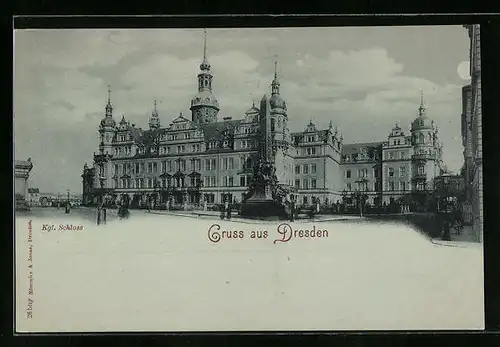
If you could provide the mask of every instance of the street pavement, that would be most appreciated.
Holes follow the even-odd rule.
[[[22,212],[16,212],[16,217],[43,218],[62,217],[69,222],[73,219],[84,219],[89,221],[96,222],[97,218],[97,213],[96,208],[79,206],[80,207],[73,207],[68,214],[65,213],[65,209],[61,207],[62,208],[57,209],[56,207],[32,207],[30,211]],[[117,218],[117,211],[107,209],[107,221],[111,221]]]
[[[62,217],[69,222],[73,219],[82,219],[96,223],[97,217],[96,207],[91,207],[80,206],[78,207],[73,207],[67,215],[63,207],[58,209],[54,207],[32,207],[30,211],[22,212],[16,212],[16,216],[20,217],[24,216],[32,218],[41,218]],[[151,211],[143,210],[130,210],[131,217],[142,215],[158,215],[188,217],[200,219],[219,219],[220,211],[163,211],[155,210]],[[466,226],[459,234],[452,233],[451,237],[451,241],[443,241],[439,239],[434,239],[433,241],[445,244],[461,244],[471,242],[477,242],[477,236],[472,231],[470,227]],[[294,222],[298,223],[323,222],[342,221],[346,220],[351,221],[366,219],[358,216],[327,215],[329,216],[318,215],[312,220],[308,219],[298,220]],[[232,221],[250,224],[269,223],[270,221],[251,220],[239,217],[234,212],[232,216]],[[112,221],[117,219],[117,209],[107,209],[107,221]]]

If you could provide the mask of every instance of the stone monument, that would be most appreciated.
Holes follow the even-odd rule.
[[[248,193],[249,197],[243,201],[240,215],[248,217],[276,217],[281,218],[285,217],[285,207],[273,198],[273,186],[277,184],[272,140],[271,127],[270,106],[268,97],[265,94],[261,102],[260,125],[259,157],[256,164],[253,167],[253,174]]]

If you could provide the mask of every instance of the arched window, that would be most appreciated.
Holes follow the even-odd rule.
[[[424,142],[424,136],[421,132],[421,134],[419,134],[419,144],[423,144]]]

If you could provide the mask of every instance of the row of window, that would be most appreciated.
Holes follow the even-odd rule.
[[[379,158],[380,158],[378,153],[374,153],[370,156],[366,151],[361,151],[363,152],[352,154],[348,154],[344,156],[344,161],[348,162],[353,161],[373,160],[379,160]]]
[[[117,164],[114,165],[114,174],[118,175],[127,174],[156,173],[160,172],[193,171],[201,171],[203,166],[203,170],[210,171],[217,170],[217,159],[213,158],[201,159],[195,159],[193,158],[188,160],[184,159],[170,160],[159,162],[147,162],[135,163],[133,166],[131,163]],[[252,159],[248,156],[242,156],[239,160],[239,165],[237,165],[238,158],[229,157],[221,158],[219,168],[221,170],[232,170],[238,168],[251,168],[252,164]]]
[[[145,188],[156,188],[179,187],[198,187],[202,181],[205,188],[206,187],[217,187],[217,181],[216,176],[204,176],[203,178],[199,177],[182,177],[174,178],[174,177],[159,179],[151,178],[145,179],[141,178],[131,179],[114,179],[114,188],[138,188],[136,189]],[[237,182],[233,176],[222,176],[220,179],[220,187],[235,187]],[[249,185],[251,178],[252,177],[244,175],[239,177],[239,187],[245,187]]]
[[[356,190],[369,192],[370,191],[379,191],[381,186],[380,187],[380,182],[357,182],[355,186],[351,183],[346,183],[346,191],[353,191],[353,187]],[[403,191],[408,190],[410,186],[408,182],[404,181],[400,181],[397,183],[392,181],[390,182],[386,182],[385,186],[385,190],[394,191],[399,190]]]
[[[407,159],[407,153],[403,151],[399,152],[394,151],[390,151],[385,153],[385,159],[388,160],[394,160],[398,159],[399,160],[403,160]]]
[[[396,139],[398,140],[393,140],[393,143],[392,144],[394,145],[409,144],[409,141],[406,139],[402,140],[400,139]]]
[[[315,174],[316,172],[316,164],[305,164],[301,165],[295,165],[295,174]]]
[[[357,178],[369,178],[368,173],[368,169],[364,168],[366,169],[358,169],[357,172]],[[399,177],[404,177],[408,174],[406,165],[399,168]],[[389,177],[395,177],[396,170],[392,167],[387,168],[387,173]],[[418,166],[417,167],[417,174],[421,175],[425,174],[425,167],[424,165],[420,165]],[[378,179],[379,175],[379,169],[374,167],[373,172],[373,177]],[[352,178],[352,174],[351,169],[347,169],[346,171],[346,175],[345,176],[347,179]]]
[[[367,178],[369,177],[367,168],[362,168],[364,169],[358,169],[357,172],[357,178]],[[378,178],[379,176],[379,169],[377,168],[373,168],[373,176],[374,178]],[[351,169],[347,169],[346,172],[345,178],[350,179],[348,178],[352,178],[352,173]]]
[[[354,186],[353,185],[353,184],[349,182],[350,183],[346,183],[346,188],[344,188],[348,191],[352,191],[354,189],[353,188],[360,191],[367,191],[365,192],[380,190],[380,182],[356,182]]]
[[[174,141],[187,140],[203,136],[201,131],[192,131],[190,132],[181,133],[175,134],[163,134],[160,136],[160,140]],[[121,134],[117,136],[117,142],[122,142],[131,141],[131,137],[130,134]],[[256,132],[256,129],[252,127],[245,127],[241,129],[241,133],[249,134]],[[182,130],[186,128],[186,125],[178,125],[178,129]],[[104,141],[104,136],[101,140]]]
[[[114,150],[114,155],[131,155],[132,150],[130,145],[126,147],[115,147]]]
[[[419,133],[418,135],[416,134],[413,135],[413,142],[416,144],[424,144],[425,142],[425,137],[423,133]],[[432,133],[428,133],[428,144],[433,144],[434,142],[434,137]]]
[[[306,135],[303,142],[307,143],[311,143],[320,141],[318,136],[316,135]],[[337,149],[340,150],[340,142],[336,140],[335,136],[331,136],[331,140],[332,144],[336,145]],[[293,137],[293,141],[297,143],[298,142],[299,142],[301,138],[300,135]]]
[[[401,177],[405,177],[407,174],[407,167],[405,166],[399,168],[399,176]],[[395,172],[394,168],[390,167],[388,169],[388,175],[389,177],[393,177],[395,176]]]
[[[317,180],[315,179],[304,179],[301,181],[300,179],[296,179],[295,182],[295,188],[300,189],[316,189],[317,187]],[[302,182],[302,186],[301,184]]]

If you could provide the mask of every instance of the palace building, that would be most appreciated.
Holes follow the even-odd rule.
[[[462,144],[464,148],[464,165],[462,170],[465,181],[465,197],[466,201],[464,207],[467,211],[466,216],[470,216],[465,221],[472,224],[473,232],[477,237],[477,241],[483,242],[483,192],[482,137],[482,109],[481,74],[480,29],[479,25],[465,25],[470,41],[470,69],[471,83],[462,88]]]
[[[144,204],[152,199],[160,204],[169,203],[187,208],[199,206],[203,202],[208,204],[221,203],[227,200],[241,202],[252,177],[252,168],[259,159],[261,132],[269,132],[278,183],[292,189],[300,204],[309,204],[318,199],[323,205],[340,201],[350,192],[361,191],[366,192],[370,204],[387,203],[413,191],[426,192],[432,189],[433,179],[440,174],[442,146],[434,123],[427,115],[422,96],[417,118],[412,122],[409,135],[396,124],[384,141],[371,143],[345,144],[342,134],[330,123],[328,129],[318,129],[311,120],[301,132],[290,132],[288,125],[290,115],[285,99],[280,93],[280,82],[276,62],[270,97],[265,94],[259,105],[252,104],[242,117],[219,119],[220,105],[213,91],[213,76],[206,55],[206,40],[205,36],[204,55],[198,76],[198,90],[190,102],[190,117],[181,113],[167,125],[163,126],[155,103],[149,122],[149,129],[138,128],[123,116],[119,122],[115,120],[109,91],[104,117],[98,127],[100,142],[91,167],[85,164],[83,174],[83,204],[95,204],[105,192],[114,202],[126,199],[133,205]]]

